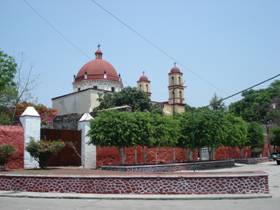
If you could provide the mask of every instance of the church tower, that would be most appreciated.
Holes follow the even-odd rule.
[[[146,76],[144,72],[143,71],[142,75],[137,82],[138,86],[138,88],[144,92],[149,96],[147,97],[151,97],[151,83],[147,76]]]
[[[173,114],[178,113],[184,112],[185,107],[184,98],[184,87],[183,74],[180,70],[176,65],[176,63],[174,63],[174,65],[170,71],[168,77],[169,75],[169,84],[168,88],[169,92],[169,98],[168,102],[170,106],[171,105]]]

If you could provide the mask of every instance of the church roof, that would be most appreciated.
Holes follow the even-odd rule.
[[[105,60],[102,59],[102,51],[101,51],[98,46],[98,50],[95,53],[96,57],[95,59],[90,61],[83,66],[79,71],[76,77],[75,78],[75,82],[78,82],[82,80],[105,80],[103,79],[114,81],[120,81],[120,79],[114,67],[110,63]]]

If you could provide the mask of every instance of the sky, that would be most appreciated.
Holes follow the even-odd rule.
[[[185,88],[185,102],[192,106],[203,106],[208,104],[215,92],[220,97],[224,97],[275,75],[279,73],[280,53],[280,0],[140,0],[136,1],[124,0],[95,0],[100,4],[153,43],[162,49],[175,59],[171,59],[150,45],[98,7],[90,0],[50,0],[46,1],[32,0],[26,0],[39,14],[50,22],[59,32],[54,31],[50,26],[28,7],[24,0],[1,0],[0,9],[0,49],[12,56],[19,62],[21,53],[23,53],[23,70],[27,71],[32,65],[34,75],[39,75],[33,93],[38,102],[51,107],[51,98],[72,92],[73,75],[78,73],[79,69],[94,56],[98,44],[101,44],[104,59],[110,62],[121,75],[125,86],[136,86],[136,82],[144,71],[151,81],[152,101],[166,101],[168,97],[168,73],[172,67],[174,62],[178,62],[178,66],[184,74]],[[240,99],[241,95],[226,101],[227,104]],[[266,88],[268,83],[258,88]],[[77,48],[73,47],[67,40],[74,44]],[[63,39],[59,33],[63,34]]]

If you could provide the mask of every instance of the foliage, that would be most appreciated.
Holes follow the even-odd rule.
[[[42,124],[47,125],[53,121],[53,120],[57,115],[57,110],[50,108],[49,108],[42,104],[36,104],[23,101],[25,102],[19,103],[16,106],[15,121],[18,121],[21,115],[28,106],[33,106],[39,114],[41,118]]]
[[[218,110],[223,111],[225,110],[225,104],[221,101],[221,97],[220,99],[215,93],[214,95],[210,101],[209,106],[210,104],[210,109],[214,110]]]
[[[130,112],[107,111],[99,114],[95,119],[91,121],[91,128],[88,134],[91,138],[91,143],[102,146],[114,146],[118,148],[120,153],[122,165],[124,163],[125,159],[124,147],[134,146],[139,139],[137,136],[138,131],[135,118],[133,118]]]
[[[2,144],[4,145],[0,145],[0,165],[5,165],[8,161],[11,156],[16,152],[16,149],[14,148],[15,147],[9,144]]]
[[[261,125],[255,122],[251,122],[253,123],[248,123],[248,128],[247,143],[248,141],[247,145],[252,147],[251,148],[253,153],[252,155],[255,156],[257,156],[260,152],[264,144],[263,129]]]
[[[271,144],[275,146],[280,146],[280,127],[274,127],[276,128],[272,128],[271,131],[272,134],[271,139]]]
[[[15,76],[17,71],[17,65],[13,57],[9,56],[2,51],[1,49],[0,52],[0,108],[6,107],[11,105],[14,102],[16,93],[16,85],[14,81]]]
[[[2,111],[0,111],[0,125],[7,125],[11,124],[11,120],[10,116],[6,113]]]
[[[30,154],[39,164],[40,168],[45,168],[50,157],[55,154],[62,150],[65,146],[65,143],[61,141],[48,141],[44,140],[36,141],[33,139],[31,139],[31,140],[27,145],[26,149]]]
[[[267,123],[267,121],[271,120],[274,122],[278,120],[278,124],[279,122],[278,118],[280,115],[279,110],[275,110],[271,108],[273,100],[279,101],[280,95],[280,81],[278,80],[272,83],[271,83],[269,87],[265,89],[255,90],[250,90],[242,93],[243,99],[234,103],[229,106],[229,111],[249,122]]]
[[[120,106],[127,105],[131,107],[133,112],[136,111],[150,111],[155,110],[159,107],[152,105],[150,100],[148,96],[142,91],[136,88],[129,87],[125,87],[119,92],[110,93],[106,93],[102,96],[99,97],[99,99],[100,105],[93,111],[99,110]]]
[[[248,135],[247,124],[241,117],[237,117],[230,113],[228,113],[224,116],[226,117],[227,125],[227,130],[226,128],[227,134],[227,138],[224,140],[226,140],[223,144],[223,145],[228,146],[237,146],[240,148],[248,144],[248,140],[247,135]]]

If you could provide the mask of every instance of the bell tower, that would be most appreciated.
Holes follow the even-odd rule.
[[[180,70],[176,65],[176,63],[174,63],[174,65],[170,71],[168,77],[169,75],[169,84],[168,88],[169,92],[169,98],[168,102],[172,107],[172,112],[173,114],[183,112],[185,104],[184,101],[184,87],[183,74]]]
[[[145,74],[143,70],[142,75],[137,82],[138,86],[138,88],[144,92],[149,96],[147,97],[151,97],[151,83],[147,76]]]

